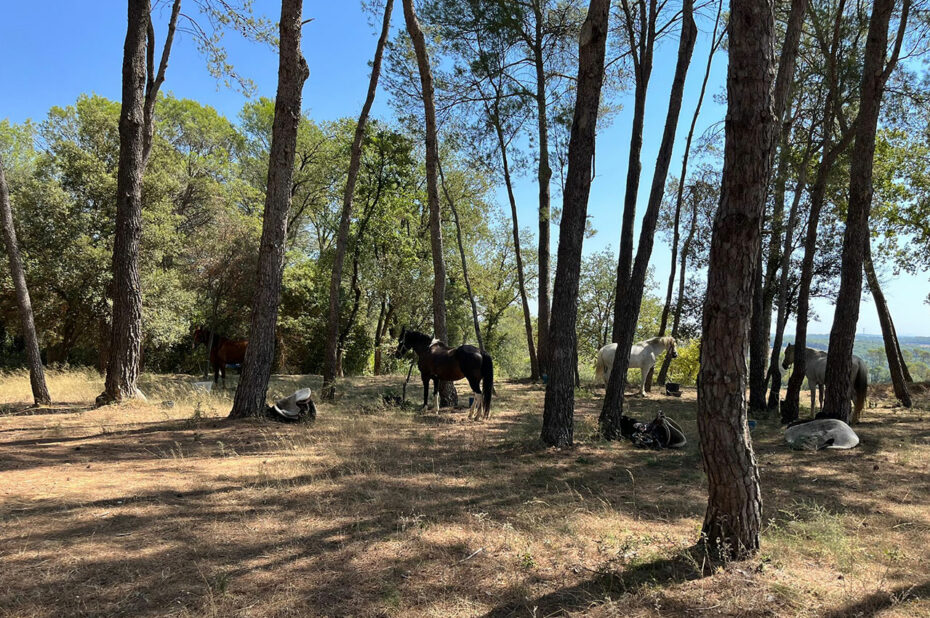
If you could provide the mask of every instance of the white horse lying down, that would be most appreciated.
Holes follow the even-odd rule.
[[[806,348],[805,374],[807,378],[811,394],[811,414],[814,415],[816,408],[816,394],[819,390],[821,410],[823,406],[825,377],[828,352]],[[850,417],[850,424],[857,423],[866,400],[868,385],[868,367],[860,357],[853,355],[852,359],[849,397],[855,401],[855,405]],[[795,352],[794,344],[789,343],[786,347],[782,367],[787,370],[794,362]]]
[[[642,374],[641,387],[641,395],[645,396],[645,380],[648,373],[654,366],[659,355],[665,350],[673,359],[678,356],[674,338],[668,336],[664,337],[656,337],[634,344],[631,349],[628,369],[639,368]],[[609,378],[617,348],[617,343],[610,343],[599,350],[596,357],[595,372],[595,381],[602,381],[606,385]]]
[[[793,448],[797,450],[847,449],[853,448],[859,444],[859,438],[848,425],[836,419],[816,419],[787,427],[785,434],[786,442]]]

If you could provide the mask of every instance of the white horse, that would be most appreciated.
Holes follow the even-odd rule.
[[[629,365],[628,369],[639,368],[642,374],[641,387],[641,395],[645,397],[645,385],[646,377],[655,364],[658,356],[665,351],[674,359],[678,356],[674,338],[666,336],[664,337],[655,337],[635,344],[631,346]],[[610,343],[599,350],[596,357],[595,372],[595,380],[607,383],[616,353],[617,343]]]
[[[805,352],[805,373],[811,393],[811,414],[814,415],[816,408],[816,394],[819,390],[821,410],[823,405],[826,368],[828,353],[806,347]],[[850,424],[858,423],[861,412],[865,404],[868,386],[868,367],[860,357],[852,355],[849,397],[856,402],[850,418]],[[795,349],[794,344],[790,343],[786,346],[782,368],[787,369],[793,364],[795,356]]]

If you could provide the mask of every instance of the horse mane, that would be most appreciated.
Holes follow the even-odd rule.
[[[656,336],[646,340],[640,343],[645,344],[662,344],[667,348],[671,346],[674,342],[674,338],[670,336]]]
[[[432,336],[415,330],[407,330],[405,333],[405,340],[408,345],[415,345],[418,343],[424,343],[428,345],[432,343],[434,339]]]

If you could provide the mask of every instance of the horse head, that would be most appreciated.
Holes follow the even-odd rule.
[[[670,337],[668,338],[667,351],[668,355],[673,359],[678,357],[676,342],[674,338]]]
[[[402,327],[402,329],[398,339],[398,346],[394,354],[395,358],[402,358],[406,353],[409,349],[407,343],[407,332],[406,327]]]
[[[790,343],[785,347],[784,358],[782,365],[783,369],[787,369],[791,366],[794,361],[794,344]]]
[[[206,344],[209,336],[201,325],[194,328],[192,335],[193,339],[192,350],[196,349],[200,344]]]

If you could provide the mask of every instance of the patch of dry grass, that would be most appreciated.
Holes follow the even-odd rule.
[[[753,561],[712,566],[694,549],[706,498],[698,451],[693,390],[680,399],[659,396],[629,398],[628,413],[646,419],[661,409],[681,422],[691,442],[684,451],[657,453],[596,439],[601,388],[588,388],[577,401],[576,448],[558,452],[538,445],[542,387],[501,382],[490,422],[467,422],[465,410],[422,415],[382,404],[381,393],[401,390],[399,377],[347,379],[337,403],[320,402],[317,424],[287,427],[261,421],[227,422],[231,392],[195,393],[186,376],[145,376],[141,384],[150,401],[90,410],[89,405],[103,386],[97,374],[68,371],[49,374],[51,393],[66,402],[46,409],[28,410],[28,379],[23,374],[3,375],[0,387],[0,615],[438,616],[661,615],[799,616],[930,615],[930,550],[924,541],[930,528],[930,422],[925,399],[915,409],[869,408],[859,429],[863,446],[851,452],[797,453],[784,448],[776,421],[761,421],[753,435],[762,474],[767,522],[761,555]],[[275,377],[271,391],[283,394],[303,385],[320,386],[317,376]]]

